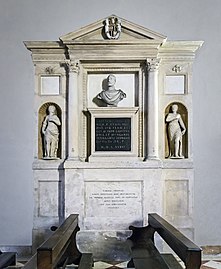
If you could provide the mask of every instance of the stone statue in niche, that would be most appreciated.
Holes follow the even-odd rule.
[[[60,120],[57,115],[56,107],[54,105],[50,105],[48,108],[48,114],[45,118],[42,125],[42,131],[44,138],[44,159],[57,159],[57,154],[59,138],[59,131],[58,126],[62,125],[61,124]]]
[[[182,138],[186,131],[186,128],[182,119],[181,115],[177,112],[178,110],[178,106],[177,104],[173,104],[171,107],[171,113],[169,113],[166,117],[166,123],[168,123],[168,131],[169,149],[170,151],[169,158],[180,159],[184,158],[183,154],[182,153]]]
[[[125,98],[126,98],[126,94],[120,89],[117,89],[115,88],[116,78],[113,74],[110,74],[107,78],[107,88],[105,89],[97,95],[97,99],[102,100],[106,105],[107,106],[111,106],[116,107],[121,100]]]

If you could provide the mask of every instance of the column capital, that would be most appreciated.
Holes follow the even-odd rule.
[[[74,61],[70,61],[66,62],[66,64],[68,68],[70,73],[77,73],[78,75],[80,67],[80,65],[79,67],[80,63],[79,60],[72,60]]]
[[[158,58],[147,58],[146,61],[148,71],[153,72],[158,70],[160,62],[160,59]]]

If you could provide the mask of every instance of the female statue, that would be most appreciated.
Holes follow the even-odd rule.
[[[53,104],[48,107],[48,111],[49,113],[46,117],[43,123],[42,128],[42,132],[44,136],[44,158],[47,159],[55,159],[57,158],[57,154],[59,137],[59,133],[58,126],[62,125],[57,115],[56,114],[56,108]]]
[[[184,156],[182,154],[182,137],[185,133],[186,132],[186,128],[184,124],[180,114],[176,112],[178,111],[178,105],[174,104],[171,108],[172,109],[172,113],[169,113],[166,118],[166,122],[168,123],[168,131],[169,145],[170,153],[169,157],[172,158],[184,158]]]

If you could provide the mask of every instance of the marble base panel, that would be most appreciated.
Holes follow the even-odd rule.
[[[79,221],[80,231],[78,234],[78,243],[82,251],[92,251],[95,258],[101,259],[103,257],[112,259],[125,260],[128,252],[125,242],[130,233],[129,229],[129,225],[144,226],[148,224],[148,213],[156,212],[167,219],[172,224],[186,234],[189,238],[193,239],[194,235],[194,229],[192,220],[193,212],[193,169],[186,167],[183,162],[179,169],[169,168],[157,162],[137,164],[129,163],[125,164],[119,163],[115,165],[102,163],[96,164],[78,164],[62,166],[58,165],[59,169],[55,166],[50,169],[36,167],[34,171],[35,183],[35,209],[33,235],[33,245],[35,249],[51,232],[50,228],[54,225],[57,226],[67,217],[71,214],[79,214]]]
[[[65,215],[67,216],[72,212],[80,212],[80,225],[83,229],[90,230],[126,230],[131,224],[138,225],[145,225],[147,222],[147,212],[160,212],[162,208],[162,188],[161,171],[150,169],[144,173],[144,171],[139,169],[67,169],[65,172]]]

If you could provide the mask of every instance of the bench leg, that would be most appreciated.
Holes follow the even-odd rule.
[[[135,268],[134,263],[132,258],[127,264],[127,268]]]

